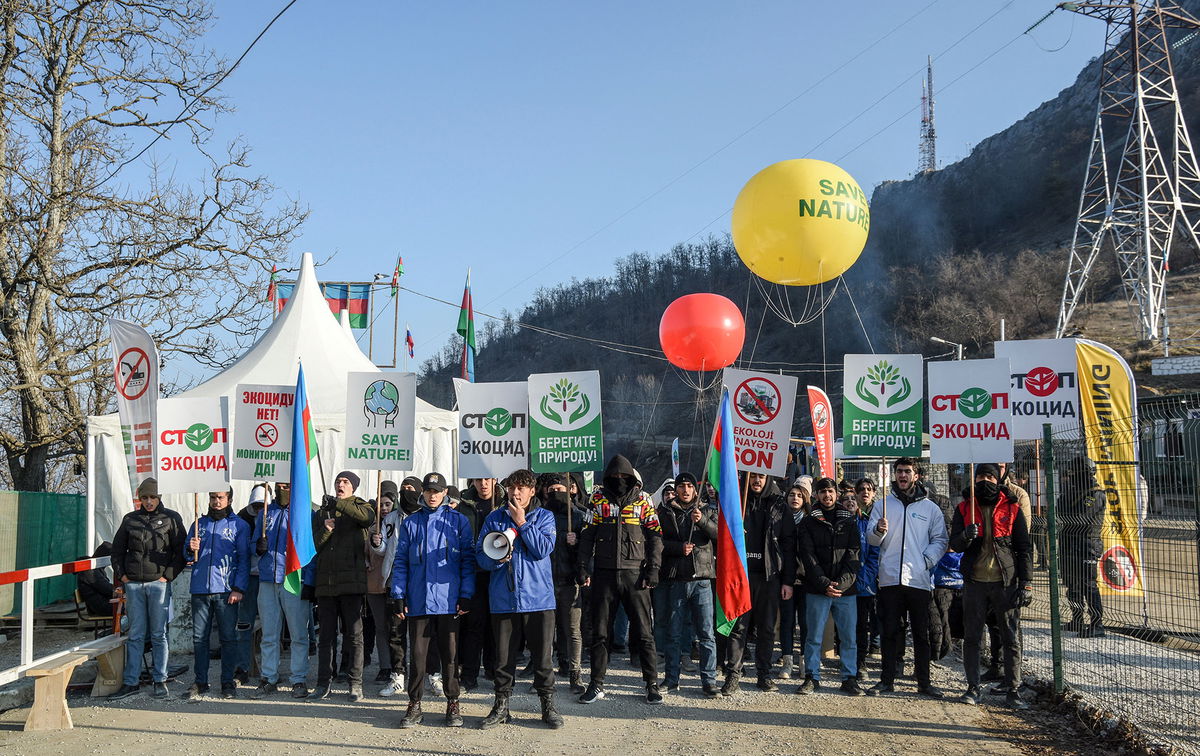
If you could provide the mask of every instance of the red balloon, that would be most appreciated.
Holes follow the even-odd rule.
[[[736,305],[726,297],[710,293],[697,293],[680,297],[668,306],[662,316],[659,329],[660,341],[664,354],[671,363],[685,370],[717,370],[731,365],[741,352],[745,337],[745,322],[742,314]]]

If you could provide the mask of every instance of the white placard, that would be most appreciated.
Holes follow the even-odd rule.
[[[1010,387],[1014,438],[1019,440],[1042,439],[1043,425],[1048,422],[1053,426],[1056,437],[1077,437],[1079,421],[1079,385],[1077,379],[1076,339],[1044,339],[1040,340],[1002,341],[994,343],[996,358],[1008,358],[1011,368],[1011,383]],[[1074,433],[1066,432],[1071,426],[1076,429]]]
[[[295,386],[279,385],[238,384],[233,399],[233,436],[231,445],[230,474],[233,479],[248,481],[288,481],[290,477],[290,465],[294,408]]]
[[[453,380],[459,412],[458,463],[458,475],[465,478],[503,478],[516,470],[528,467],[529,430],[528,425],[528,391],[526,382],[473,383],[457,378]]]
[[[726,368],[723,372],[723,384],[730,391],[733,420],[733,436],[738,470],[777,476],[785,476],[791,430],[798,386],[798,377]]]
[[[1008,359],[985,359],[944,362],[931,362],[928,367],[930,440],[930,462],[935,463],[968,463],[1007,462],[1013,460],[1012,417],[1008,388],[1010,372]]]
[[[157,457],[159,461],[158,481],[160,494],[199,493],[226,490],[228,486],[228,461],[229,439],[227,397],[211,398],[184,398],[162,399],[157,402],[158,434]]]
[[[398,372],[350,372],[347,377],[346,424],[346,462],[351,469],[370,470],[412,471],[414,463],[416,377],[414,373]]]

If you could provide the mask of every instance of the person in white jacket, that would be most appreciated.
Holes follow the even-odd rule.
[[[920,464],[912,458],[898,458],[893,465],[894,480],[884,500],[874,508],[868,526],[867,542],[880,547],[878,574],[877,610],[882,637],[882,670],[879,682],[867,691],[870,696],[894,692],[894,684],[905,645],[904,620],[907,616],[913,639],[916,677],[920,694],[940,700],[945,694],[930,682],[929,608],[932,592],[932,570],[948,549],[948,536],[942,510],[929,497],[920,479]]]

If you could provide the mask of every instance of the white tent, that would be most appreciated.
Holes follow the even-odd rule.
[[[358,346],[352,335],[331,313],[317,281],[311,254],[303,255],[299,278],[285,308],[262,337],[244,354],[219,373],[180,397],[233,397],[238,384],[264,384],[295,385],[298,365],[303,362],[326,486],[331,489],[334,475],[345,467],[344,427],[348,373],[379,371]],[[93,544],[110,539],[132,502],[117,414],[88,418],[88,509]],[[418,397],[416,411],[416,434],[413,475],[436,470],[455,480],[458,413],[437,408]],[[180,513],[189,525],[193,519],[193,496],[164,496],[164,504]],[[363,481],[358,493],[365,498],[374,498],[380,478],[379,472],[356,469]],[[240,509],[248,499],[251,482],[234,481],[235,507]],[[382,477],[397,480],[410,473],[384,473]],[[201,511],[207,508],[206,499],[200,500]]]

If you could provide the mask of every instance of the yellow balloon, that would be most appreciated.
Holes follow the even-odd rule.
[[[795,159],[775,163],[755,174],[742,189],[735,202],[732,218],[732,236],[739,257],[756,275],[775,283],[789,285],[813,285],[834,279],[850,268],[861,254],[868,236],[870,217],[867,197],[849,174],[837,165],[815,159]]]

